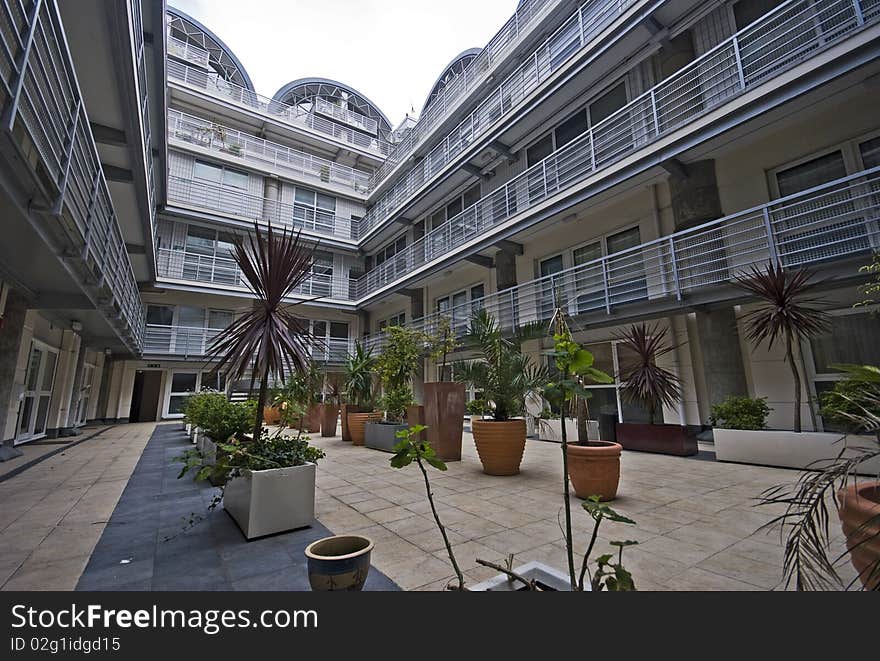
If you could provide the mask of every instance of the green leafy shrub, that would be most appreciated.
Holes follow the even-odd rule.
[[[408,407],[412,406],[414,402],[414,397],[411,389],[406,385],[397,385],[387,389],[381,400],[381,405],[384,410],[389,421],[400,421],[404,419],[406,415]]]
[[[226,472],[228,478],[236,477],[245,471],[255,471],[294,467],[316,462],[325,456],[324,450],[310,445],[309,437],[298,434],[294,436],[277,432],[272,434],[265,427],[261,436],[256,442],[235,440],[219,445],[225,454],[221,466]]]
[[[487,410],[487,401],[481,398],[477,398],[467,402],[466,407],[465,407],[468,414],[472,416],[481,416],[485,414]]]
[[[839,366],[840,369],[846,369],[848,377],[835,383],[833,389],[820,395],[820,414],[826,422],[850,433],[856,433],[873,430],[871,421],[880,420],[880,369],[869,366]]]
[[[710,420],[711,425],[722,428],[737,430],[760,430],[766,428],[766,420],[769,414],[773,409],[768,406],[765,398],[754,398],[730,395],[723,403],[712,406]]]
[[[218,443],[223,443],[233,437],[240,436],[252,430],[256,414],[256,402],[251,400],[243,402],[230,402],[223,393],[217,393],[207,401],[205,407],[202,428],[209,437]]]
[[[386,412],[386,418],[392,422],[401,422],[404,418],[407,407],[413,403],[413,397],[410,385],[425,348],[425,336],[422,332],[400,326],[391,326],[384,329],[387,339],[382,351],[376,362],[376,368],[383,390],[383,407]]]
[[[203,428],[207,409],[212,399],[216,398],[219,396],[225,399],[225,395],[216,391],[206,389],[186,397],[182,405],[182,410],[185,422],[199,428]]]

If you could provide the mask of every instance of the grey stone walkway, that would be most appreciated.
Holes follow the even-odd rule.
[[[247,542],[233,521],[220,506],[209,513],[207,509],[217,490],[206,483],[197,483],[189,476],[177,480],[181,465],[172,461],[191,446],[179,423],[158,425],[143,453],[77,586],[80,590],[309,590],[304,549],[312,541],[333,534],[319,522],[309,528]],[[394,590],[398,587],[375,568],[370,572],[365,590]],[[194,514],[203,518],[190,528],[187,524]]]

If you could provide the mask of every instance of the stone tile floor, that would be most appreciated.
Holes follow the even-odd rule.
[[[160,555],[174,556],[173,543],[136,563],[119,564],[123,527],[105,529],[112,514],[121,524],[140,514],[159,517],[156,530],[179,529],[182,518],[204,505],[208,490],[174,480],[168,447],[157,453],[143,453],[156,424],[119,425],[53,456],[0,483],[0,587],[14,590],[94,588],[107,578],[129,589],[210,589],[208,577],[200,583],[175,560],[155,562]],[[596,552],[610,551],[609,540],[636,539],[640,545],[627,550],[625,561],[641,590],[756,590],[780,588],[782,549],[778,533],[755,531],[780,511],[754,506],[756,496],[768,486],[797,478],[795,471],[639,453],[623,453],[622,480],[615,508],[637,521],[637,525],[603,524]],[[475,563],[476,557],[498,561],[515,552],[517,564],[536,559],[563,570],[565,563],[563,538],[557,520],[561,507],[561,458],[558,444],[529,440],[520,476],[494,477],[483,474],[469,432],[463,438],[463,461],[450,463],[448,472],[430,471],[439,510],[468,581],[475,584],[495,573]],[[373,566],[404,589],[441,590],[453,578],[440,535],[434,525],[418,468],[395,470],[388,465],[390,455],[329,438],[312,440],[328,452],[318,469],[317,516],[320,524],[336,534],[356,532],[370,536],[375,542]],[[201,552],[223,556],[223,588],[260,589],[279,586],[263,581],[276,571],[253,572],[252,558],[268,567],[282,558],[286,567],[293,557],[277,538],[269,538],[264,552],[210,523],[207,528],[194,529],[193,536],[211,534],[214,540]],[[174,488],[159,496],[167,505],[158,509],[120,497],[124,490],[137,498],[158,487],[148,484],[153,475]],[[585,549],[591,522],[574,498],[576,549]],[[176,444],[184,445],[179,424],[159,426],[177,435]],[[840,575],[849,579],[854,572],[843,562]],[[145,471],[131,476],[142,458]],[[832,513],[831,525],[836,534],[839,525]],[[832,550],[842,549],[838,535]]]
[[[781,589],[783,547],[778,532],[756,531],[781,511],[755,505],[755,498],[769,486],[796,479],[797,471],[624,451],[621,461],[621,485],[613,507],[638,522],[635,526],[603,522],[595,554],[613,551],[609,541],[630,539],[640,543],[626,550],[623,562],[633,574],[639,590],[756,590]],[[448,472],[430,471],[430,478],[441,518],[447,527],[459,563],[470,584],[481,581],[497,573],[474,562],[477,557],[502,563],[508,553],[515,553],[515,565],[536,559],[563,571],[566,566],[564,539],[557,518],[562,516],[561,454],[559,444],[528,440],[519,476],[495,477],[483,474],[470,433],[464,432],[462,462],[450,462]],[[325,449],[327,456],[318,466],[318,519],[335,533],[356,532],[372,537],[376,544],[372,563],[406,590],[441,590],[453,577],[440,534],[433,521],[419,468],[391,469],[388,454],[343,442],[340,438],[314,439],[314,443]],[[585,550],[593,522],[573,497],[573,516],[576,554]],[[847,562],[842,565],[840,575],[847,580],[855,574]],[[832,534],[839,534],[839,524],[832,513]],[[837,552],[843,549],[838,535],[832,548]]]

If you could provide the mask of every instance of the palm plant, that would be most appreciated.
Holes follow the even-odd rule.
[[[253,439],[259,439],[263,421],[263,408],[266,404],[269,380],[273,377],[283,382],[288,375],[307,371],[312,350],[316,342],[306,327],[293,313],[294,306],[283,303],[286,297],[310,275],[314,259],[314,248],[308,247],[301,241],[300,232],[275,231],[271,225],[264,232],[255,221],[253,234],[235,238],[232,254],[246,284],[256,298],[253,306],[214,338],[207,352],[208,358],[220,361],[214,369],[224,371],[233,379],[243,379],[251,367],[259,380],[260,386],[253,432]]]
[[[770,264],[761,269],[753,265],[748,275],[737,276],[736,285],[759,300],[758,307],[743,316],[747,338],[756,345],[765,342],[770,349],[779,341],[784,342],[785,358],[791,370],[794,382],[795,400],[793,430],[801,433],[801,378],[795,355],[796,346],[801,342],[826,331],[830,324],[828,315],[816,306],[820,299],[807,296],[819,285],[815,281],[811,282],[813,273],[809,270],[785,271],[782,266]]]
[[[621,366],[620,379],[624,384],[621,388],[621,394],[627,402],[640,403],[648,409],[650,423],[654,425],[657,412],[664,406],[671,406],[680,399],[682,393],[680,376],[658,365],[659,359],[673,351],[675,347],[667,341],[668,328],[657,325],[650,327],[644,323],[633,325],[618,338],[620,342],[619,347],[633,356],[632,360]]]
[[[366,348],[360,341],[356,341],[353,352],[348,355],[344,363],[345,383],[344,395],[347,401],[352,404],[360,406],[372,406],[374,402],[374,378],[377,360],[373,353],[372,348]]]
[[[484,397],[491,406],[490,414],[495,421],[505,421],[524,414],[526,400],[531,394],[540,392],[547,382],[546,368],[534,365],[530,357],[522,353],[521,346],[524,341],[536,336],[537,327],[522,328],[511,337],[506,338],[496,320],[486,310],[480,310],[472,317],[468,338],[478,346],[482,354],[482,359],[471,362],[457,362],[452,369],[462,380],[484,393]],[[543,328],[538,336],[543,335]]]

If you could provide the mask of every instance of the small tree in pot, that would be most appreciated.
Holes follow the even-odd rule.
[[[375,403],[375,389],[374,385],[375,377],[376,359],[371,348],[366,348],[360,341],[356,341],[354,351],[347,356],[344,367],[345,373],[345,398],[348,402],[342,405],[342,437],[344,441],[351,441],[356,445],[364,445],[365,424],[369,421],[381,419],[381,414],[373,411]]]
[[[447,360],[449,355],[457,349],[459,344],[456,334],[448,317],[442,316],[438,321],[436,329],[426,335],[429,356],[438,369],[438,381],[424,383],[424,420],[427,426],[426,431],[427,442],[432,446],[440,459],[444,461],[459,461],[461,457],[461,447],[466,396],[464,383],[447,380],[448,372]]]
[[[454,369],[463,381],[482,391],[489,407],[491,419],[472,420],[473,436],[485,473],[492,475],[513,475],[518,473],[526,442],[526,421],[520,417],[525,413],[525,403],[530,394],[539,392],[547,383],[547,369],[535,365],[529,356],[522,353],[522,344],[525,340],[543,336],[543,328],[538,325],[523,328],[511,338],[504,337],[500,326],[486,310],[480,310],[472,319],[469,335],[482,353],[481,359],[471,362],[457,362]]]
[[[411,385],[424,351],[424,336],[421,332],[408,328],[397,326],[392,326],[385,329],[387,338],[382,351],[376,362],[376,370],[383,390],[382,407],[385,411],[385,422],[367,422],[365,433],[365,444],[370,447],[391,452],[397,443],[396,432],[406,428],[405,420],[408,408],[413,405],[414,399]]]
[[[324,393],[324,402],[321,408],[321,437],[332,437],[336,435],[337,423],[339,416],[342,394],[342,387],[337,373],[332,376],[328,377]]]
[[[672,406],[681,399],[682,393],[680,376],[658,364],[662,358],[676,349],[667,339],[668,328],[657,325],[652,326],[642,323],[633,325],[619,337],[619,348],[632,358],[622,362],[619,376],[622,383],[621,394],[625,401],[642,405],[648,412],[649,424],[622,423],[617,426],[617,440],[625,449],[681,455],[695,455],[698,450],[695,437],[683,426],[657,423],[658,417],[661,421],[663,406]]]

